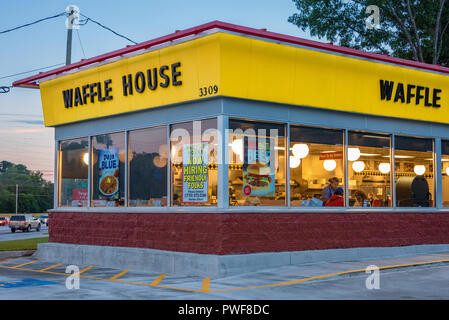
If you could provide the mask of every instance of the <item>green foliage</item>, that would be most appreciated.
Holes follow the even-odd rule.
[[[293,0],[297,8],[298,12],[289,17],[288,21],[296,25],[304,31],[309,30],[311,35],[320,38],[324,38],[338,45],[366,51],[392,55],[396,57],[424,62],[449,66],[449,1],[437,0],[403,0],[399,1],[383,0]],[[371,5],[379,6],[380,20],[380,29],[367,29],[366,20],[372,13],[366,13],[366,8]]]
[[[42,173],[38,171],[34,172],[29,170],[22,164],[15,164],[5,161],[0,161],[0,213],[14,213],[16,204],[16,183],[18,186],[18,213],[40,213],[45,212],[49,209],[53,208],[53,183],[46,181],[42,178]]]

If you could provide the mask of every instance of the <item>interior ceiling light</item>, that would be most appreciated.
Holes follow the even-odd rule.
[[[395,158],[401,159],[402,158],[406,159],[409,158],[416,158],[413,156],[399,155],[395,155]],[[390,158],[389,154],[388,156],[381,156],[385,158]]]
[[[355,161],[359,159],[360,155],[360,149],[358,148],[348,148],[348,160],[351,161]]]
[[[89,163],[89,155],[87,152],[83,154],[83,161],[87,166]]]
[[[300,165],[301,159],[299,157],[291,156],[290,157],[290,168],[296,168]]]
[[[231,145],[232,151],[236,154],[241,156],[242,154],[243,156],[243,139],[237,139],[233,141]]]
[[[415,164],[414,169],[415,174],[419,175],[423,175],[425,173],[426,169],[424,165],[416,165]]]
[[[334,160],[324,160],[323,165],[325,169],[325,170],[329,171],[333,171],[336,167],[336,161]]]
[[[353,161],[352,167],[355,172],[359,172],[363,171],[365,167],[365,163],[362,161],[355,161],[354,163]]]
[[[309,153],[309,148],[307,144],[294,144],[292,148],[292,152],[294,156],[299,158],[301,159],[306,157]]]
[[[379,171],[384,174],[386,174],[390,172],[391,168],[390,163],[380,163],[379,166]]]
[[[364,153],[360,153],[360,156],[370,156],[368,157],[373,156],[379,156],[382,154],[378,154]]]

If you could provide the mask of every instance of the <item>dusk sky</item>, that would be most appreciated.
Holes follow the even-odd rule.
[[[136,42],[141,42],[215,20],[256,28],[265,28],[270,31],[311,39],[308,35],[286,20],[297,10],[292,0],[187,0],[160,1],[148,0],[108,1],[77,0],[70,2],[55,0],[33,1],[29,0],[2,1],[0,16],[0,32],[24,24],[61,13],[70,4],[78,6],[81,13],[126,36]],[[38,89],[12,88],[8,94],[0,93],[0,161],[5,160],[26,165],[30,170],[38,170],[44,173],[44,178],[53,181],[54,163],[54,128],[44,128],[40,93]],[[11,77],[9,75],[65,63],[67,31],[65,25],[65,17],[62,16],[27,27],[0,35],[0,86],[9,86],[16,80],[55,68],[50,68]],[[133,43],[121,38],[93,23],[89,22],[78,30],[73,32],[72,63],[121,48]]]

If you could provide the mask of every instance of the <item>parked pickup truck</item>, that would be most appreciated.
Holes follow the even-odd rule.
[[[11,216],[9,226],[11,230],[11,232],[15,232],[17,230],[21,230],[24,232],[29,232],[33,229],[36,229],[36,231],[40,231],[41,224],[39,220],[40,219],[35,218],[31,215],[27,214],[17,214],[19,215],[15,215]]]

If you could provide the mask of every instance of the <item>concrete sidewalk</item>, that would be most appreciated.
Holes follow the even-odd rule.
[[[69,274],[65,274],[66,265],[56,261],[52,263],[40,261],[33,258],[25,257],[6,261],[0,264],[0,299],[33,299],[38,296],[42,299],[154,299],[194,300],[211,299],[232,300],[236,299],[265,300],[345,299],[353,300],[364,299],[449,299],[449,252],[376,259],[361,259],[356,261],[338,262],[323,262],[275,268],[216,279],[210,279],[205,277],[171,276],[144,270],[140,272],[85,265],[78,266],[80,270],[84,270],[80,276],[80,290],[70,290],[66,288],[65,282]],[[365,268],[372,265],[379,267],[379,289],[369,289],[366,285],[367,279],[374,274],[365,272]],[[1,288],[1,284],[18,283],[24,279],[33,279],[33,281],[45,281],[50,284],[38,286]]]

